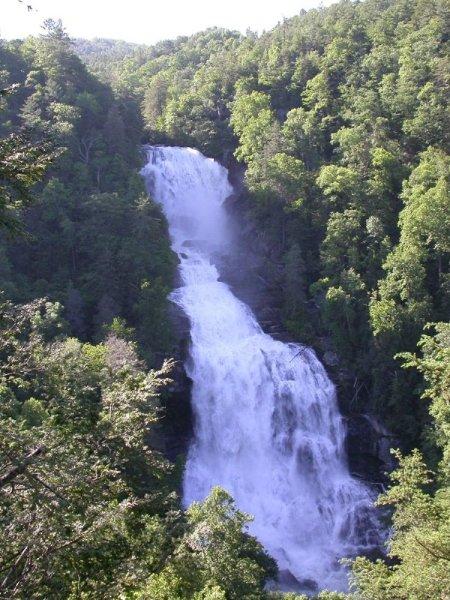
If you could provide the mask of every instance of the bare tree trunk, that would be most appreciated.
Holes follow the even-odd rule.
[[[38,456],[43,453],[45,449],[44,446],[39,446],[29,453],[23,460],[20,464],[12,468],[4,475],[0,477],[0,489],[15,479],[19,475],[24,473],[26,469],[34,460]]]

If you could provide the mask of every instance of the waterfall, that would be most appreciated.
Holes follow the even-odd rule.
[[[231,252],[230,228],[223,202],[232,192],[225,168],[193,149],[155,146],[146,148],[149,161],[142,171],[152,197],[161,205],[168,222],[172,246],[180,261],[179,268],[182,286],[171,293],[171,300],[181,307],[190,320],[190,355],[185,367],[193,383],[192,402],[195,418],[195,434],[188,454],[183,486],[185,505],[207,496],[212,486],[220,485],[232,495],[240,509],[255,516],[250,530],[277,561],[283,579],[298,583],[298,588],[346,589],[347,574],[338,559],[371,549],[377,544],[377,523],[371,507],[373,500],[370,490],[349,475],[345,451],[345,427],[337,406],[335,390],[322,365],[312,350],[298,344],[280,342],[264,333],[249,307],[239,300],[220,278],[217,257]]]

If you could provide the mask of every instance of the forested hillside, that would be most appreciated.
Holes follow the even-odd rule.
[[[246,181],[250,195],[249,205],[262,233],[277,250],[285,266],[280,280],[285,324],[295,336],[308,340],[330,335],[347,380],[346,395],[354,388],[353,408],[372,410],[410,445],[415,443],[427,418],[423,403],[413,397],[418,378],[402,369],[394,357],[399,351],[414,350],[426,322],[448,318],[448,245],[449,235],[447,186],[449,129],[448,112],[448,2],[371,1],[359,3],[343,2],[323,10],[313,10],[289,20],[259,39],[213,30],[184,42],[176,53],[159,57],[141,66],[136,94],[143,97],[142,106],[146,127],[152,139],[193,146],[229,164],[231,151],[246,167]],[[320,319],[311,319],[311,308],[320,310]]]
[[[60,23],[47,22],[42,37],[0,43],[0,525],[2,532],[0,598],[117,598],[217,600],[300,599],[298,595],[266,591],[265,582],[276,575],[276,565],[245,527],[250,517],[238,511],[225,491],[216,488],[204,502],[183,511],[178,497],[180,472],[159,452],[163,398],[170,393],[171,358],[177,352],[166,297],[173,285],[176,262],[170,248],[164,218],[139,178],[142,142],[193,146],[245,177],[237,211],[258,233],[255,248],[267,247],[284,328],[292,339],[309,344],[332,359],[329,364],[345,412],[371,414],[399,439],[398,468],[391,474],[392,484],[378,502],[391,508],[393,530],[387,561],[361,557],[353,561],[350,594],[321,592],[320,600],[442,600],[450,596],[450,513],[449,482],[450,398],[450,314],[449,85],[449,38],[450,6],[447,0],[344,0],[332,6],[302,13],[260,36],[215,29],[148,47],[104,40],[71,42]]]
[[[142,128],[138,104],[128,97],[114,94],[112,90],[89,73],[76,55],[69,39],[56,23],[47,23],[47,35],[39,39],[31,38],[22,43],[2,47],[2,86],[19,85],[4,97],[1,127],[5,136],[19,128],[25,132],[30,142],[38,144],[45,138],[59,151],[45,179],[35,188],[36,201],[23,217],[26,235],[11,239],[2,231],[0,285],[8,297],[16,301],[27,301],[44,295],[63,304],[71,332],[82,339],[101,339],[104,325],[109,325],[115,317],[123,318],[136,329],[136,337],[153,365],[159,361],[150,354],[167,352],[170,341],[169,327],[165,314],[165,298],[170,288],[174,263],[165,234],[165,226],[158,210],[146,195],[138,171],[141,161],[139,146]]]

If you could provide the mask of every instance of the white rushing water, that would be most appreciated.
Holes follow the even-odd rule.
[[[255,516],[250,530],[276,560],[283,576],[304,586],[313,581],[321,588],[346,589],[346,572],[339,566],[338,559],[376,545],[376,523],[371,514],[372,498],[367,488],[350,476],[345,455],[345,427],[337,406],[334,388],[320,362],[309,348],[275,340],[263,332],[251,310],[221,280],[214,258],[231,250],[227,217],[223,204],[232,191],[226,169],[192,149],[171,147],[147,147],[148,163],[142,171],[152,196],[162,207],[169,224],[172,247],[179,257],[182,286],[171,294],[172,300],[181,307],[190,320],[191,348],[186,370],[193,383],[192,400],[195,417],[195,437],[189,450],[184,479],[184,503],[205,498],[213,485],[220,485],[233,496],[239,508]]]

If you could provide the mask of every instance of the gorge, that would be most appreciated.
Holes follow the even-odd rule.
[[[424,600],[450,598],[450,307],[449,4],[447,0],[300,1],[274,28],[258,34],[255,29],[262,8],[280,12],[282,4],[255,4],[245,24],[242,7],[212,3],[185,4],[196,26],[179,37],[151,44],[150,27],[163,31],[159,3],[110,7],[120,13],[118,39],[87,39],[70,16],[66,22],[27,3],[7,0],[2,14],[5,28],[15,9],[22,11],[24,39],[0,35],[0,600]],[[107,6],[98,20],[93,2],[81,15],[96,37],[113,16]],[[228,30],[225,15],[203,30],[205,10],[222,10],[242,22],[242,28]],[[136,24],[145,28],[145,44],[129,43]],[[25,24],[45,17],[40,35]],[[177,5],[169,21],[184,15]]]

